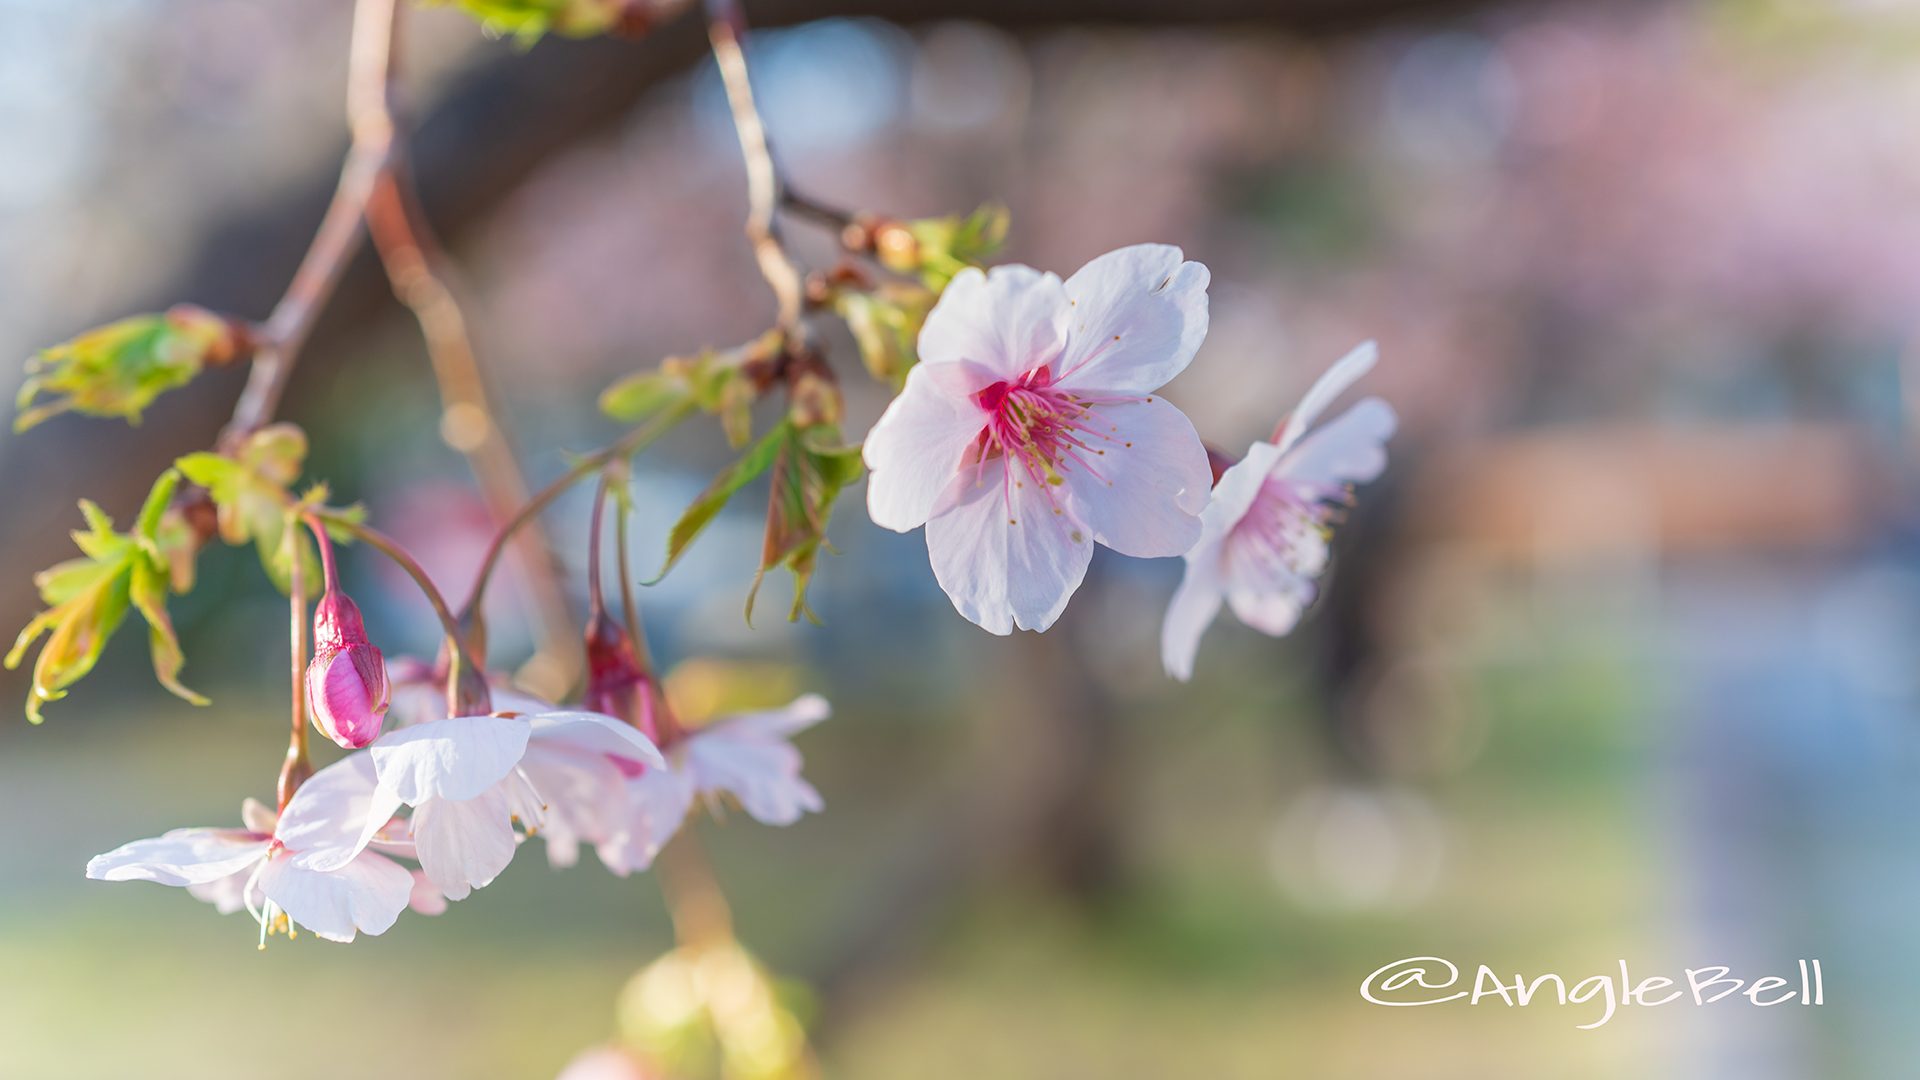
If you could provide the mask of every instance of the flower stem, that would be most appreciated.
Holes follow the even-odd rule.
[[[580,459],[562,475],[534,494],[496,533],[490,542],[474,582],[459,612],[464,617],[476,614],[484,600],[486,591],[508,542],[517,531],[532,522],[561,495],[578,483],[614,461],[625,460],[651,443],[689,414],[695,406],[686,404],[662,414],[650,422],[635,429],[614,443]]]
[[[439,590],[416,560],[394,539],[347,516],[321,509],[308,516],[316,525],[322,521],[349,534],[387,557],[411,577],[430,604],[443,627],[452,656],[448,685],[449,709],[453,715],[463,715],[487,705],[484,700],[485,692],[484,664],[480,658],[473,656],[461,626]]]
[[[304,562],[298,525],[290,520],[285,529],[285,543],[289,551],[289,601],[291,656],[291,727],[289,748],[276,785],[277,808],[283,811],[299,787],[313,772],[308,750],[305,684],[308,651]]]

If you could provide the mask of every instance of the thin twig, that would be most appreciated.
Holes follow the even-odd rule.
[[[393,32],[398,0],[356,0],[349,68],[348,117],[352,140],[337,189],[310,246],[283,295],[261,327],[251,372],[223,437],[232,441],[264,426],[272,418],[300,352],[309,337],[318,314],[331,297],[358,246],[364,209],[393,155],[393,137],[385,102],[393,56]]]
[[[467,459],[492,518],[497,522],[509,521],[529,496],[529,486],[501,412],[493,406],[463,310],[451,285],[447,259],[425,216],[412,180],[394,77],[395,66],[389,63],[387,83],[377,105],[394,149],[378,177],[364,211],[368,227],[396,295],[412,310],[419,322],[442,402],[441,436]],[[578,665],[579,651],[565,588],[554,568],[549,540],[536,522],[517,537],[515,552],[529,586],[536,625],[536,652],[520,673],[536,692],[558,695]]]
[[[763,276],[773,291],[778,305],[776,326],[790,334],[800,334],[805,277],[786,249],[780,236],[776,214],[783,202],[782,183],[754,97],[743,46],[747,31],[745,18],[737,0],[706,0],[710,43],[726,92],[746,167],[750,208],[745,229]]]

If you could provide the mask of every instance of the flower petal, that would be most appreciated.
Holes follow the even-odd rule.
[[[1006,635],[1015,627],[1043,632],[1058,618],[1084,577],[1092,552],[1092,539],[1069,521],[1048,495],[1022,473],[1010,475],[1003,461],[976,474],[972,470],[957,478],[943,501],[948,509],[927,523],[929,558],[937,579],[961,615],[992,633]]]
[[[1161,639],[1163,665],[1170,676],[1181,681],[1190,680],[1201,637],[1217,615],[1223,601],[1220,578],[1221,546],[1204,541],[1187,554],[1183,578],[1170,603],[1163,625]]]
[[[1325,566],[1327,551],[1324,538],[1316,533],[1299,540],[1301,547],[1287,561],[1275,557],[1262,541],[1228,537],[1224,551],[1225,589],[1228,604],[1243,623],[1272,636],[1281,636],[1291,631],[1317,593],[1311,576]]]
[[[700,794],[727,793],[736,798],[746,812],[766,825],[786,826],[796,822],[806,811],[819,812],[824,804],[818,792],[801,777],[802,755],[782,738],[762,738],[724,725],[695,733],[686,742],[686,769]]]
[[[965,362],[930,364],[923,360],[909,372],[903,388],[871,428],[863,445],[862,458],[870,472],[867,493],[869,515],[877,525],[897,531],[908,531],[926,523],[938,498],[956,474],[967,451],[986,424],[988,415],[970,396],[996,379],[979,377],[986,371]]]
[[[286,912],[290,920],[328,941],[351,942],[358,931],[377,936],[391,927],[408,904],[413,888],[413,876],[403,867],[378,853],[364,852],[337,871],[321,872],[298,867],[291,858],[281,856],[270,859],[257,880],[260,892]]]
[[[1176,376],[1190,363],[1207,333],[1209,270],[1198,262],[1184,262],[1179,248],[1166,245],[1142,244],[1115,250],[1089,262],[1064,283],[1073,310],[1067,346],[1055,380],[1063,386],[1128,393],[1151,393]]]
[[[250,880],[253,863],[249,863],[245,868],[230,875],[210,882],[191,884],[186,887],[189,894],[195,898],[213,905],[220,914],[230,914],[245,908],[245,891]]]
[[[110,881],[149,881],[172,886],[186,886],[208,884],[250,868],[267,851],[269,838],[241,829],[183,828],[169,831],[160,837],[136,840],[89,860],[85,873],[88,878]]]
[[[1096,453],[1088,456],[1094,469],[1070,468],[1064,472],[1070,514],[1091,529],[1094,540],[1133,557],[1170,557],[1186,553],[1201,535],[1200,515],[1208,501],[1213,479],[1204,445],[1185,414],[1160,397],[1149,397],[1140,401],[1099,407],[1088,413],[1087,422],[1105,441],[1090,441]]]
[[[1388,463],[1384,445],[1396,429],[1397,419],[1393,409],[1379,398],[1371,397],[1360,401],[1344,414],[1300,438],[1273,471],[1310,490],[1323,493],[1337,490],[1345,485],[1370,482],[1378,477]]]
[[[991,371],[1000,379],[1014,379],[1056,358],[1065,342],[1069,310],[1068,294],[1058,277],[1020,264],[1002,264],[984,273],[970,267],[954,277],[926,318],[917,345],[922,365],[967,361]]]
[[[376,774],[373,760],[367,753],[354,753],[318,771],[300,786],[281,815],[273,835],[300,860],[304,868],[319,869],[314,860],[323,859],[328,868],[337,868],[365,847],[369,818],[375,816],[376,803],[385,808],[373,830],[389,821],[397,807],[391,795],[382,799],[376,793]]]
[[[831,716],[831,707],[824,697],[817,694],[805,694],[782,708],[735,714],[713,722],[703,729],[708,731],[723,727],[756,737],[767,738],[787,738],[811,727]]]
[[[633,725],[606,715],[584,711],[551,711],[529,718],[532,742],[537,743],[562,744],[595,754],[610,754],[641,762],[651,767],[664,767],[665,761],[655,744]]]
[[[407,805],[416,806],[433,797],[458,801],[473,799],[504,779],[523,757],[531,730],[524,719],[490,716],[466,716],[435,720],[388,732],[370,747],[380,784]]]
[[[1283,454],[1274,443],[1257,442],[1251,445],[1245,457],[1227,469],[1220,478],[1202,515],[1203,529],[1200,544],[1221,541],[1246,515]]]
[[[418,806],[412,817],[412,833],[422,870],[449,900],[463,900],[473,889],[488,886],[511,861],[517,842],[505,793],[496,788],[470,800],[429,799]]]
[[[1375,342],[1367,340],[1330,367],[1305,394],[1290,416],[1276,443],[1283,451],[1291,447],[1327,407],[1344,391],[1373,368],[1379,352]]]
[[[628,812],[625,776],[605,754],[581,747],[541,740],[537,733],[521,766],[546,803],[539,831],[551,865],[563,868],[576,864],[580,840],[597,843],[611,839],[624,827]]]
[[[611,841],[597,845],[597,854],[609,870],[620,876],[647,870],[660,850],[681,827],[690,808],[694,794],[694,784],[689,776],[675,768],[651,769],[627,782],[628,816],[624,827]]]
[[[424,871],[414,870],[409,872],[412,883],[408,904],[411,909],[420,914],[430,916],[444,914],[448,907],[447,899],[425,874]]]

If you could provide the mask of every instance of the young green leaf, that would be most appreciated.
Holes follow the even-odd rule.
[[[795,593],[788,620],[796,621],[803,615],[817,622],[806,603],[806,593],[834,504],[841,490],[860,476],[862,467],[860,447],[840,445],[837,426],[821,423],[801,430],[785,423],[786,437],[781,445],[773,471],[762,557],[747,601],[747,615],[750,621],[754,600],[767,571],[782,565],[795,575]]]
[[[199,308],[183,305],[164,313],[135,316],[91,330],[65,343],[44,350],[27,362],[27,375],[17,397],[15,431],[24,431],[51,417],[69,411],[104,417],[120,417],[137,424],[145,408],[163,392],[187,384],[207,365],[231,362],[245,349],[245,332],[230,320]]]
[[[903,385],[907,373],[917,360],[917,340],[923,324],[937,297],[931,290],[914,284],[884,284],[870,291],[840,289],[834,295],[834,309],[846,323],[857,344],[864,366],[875,379],[888,383],[897,391]]]
[[[307,450],[307,439],[299,427],[282,422],[267,426],[254,433],[229,454],[201,452],[179,458],[177,468],[190,480],[206,489],[216,508],[220,535],[228,544],[254,543],[265,571],[282,592],[289,590],[291,576],[283,536],[287,509],[295,500],[289,489],[300,476]],[[309,572],[302,575],[310,593],[317,596],[320,588],[317,552],[310,537],[303,537],[297,546]]]
[[[791,426],[784,421],[754,445],[738,460],[723,470],[683,513],[670,530],[666,561],[655,581],[665,576],[693,541],[736,493],[772,466],[791,432]]]
[[[25,627],[4,660],[6,668],[16,669],[35,640],[47,635],[35,663],[26,711],[32,723],[42,722],[42,705],[64,697],[68,688],[91,671],[108,641],[133,607],[148,621],[155,674],[168,690],[197,705],[208,702],[177,680],[184,658],[164,606],[173,557],[159,531],[180,475],[170,468],[155,484],[130,533],[117,532],[108,516],[88,500],[80,503],[88,528],[72,535],[85,557],[60,563],[35,576],[42,599],[48,606]]]

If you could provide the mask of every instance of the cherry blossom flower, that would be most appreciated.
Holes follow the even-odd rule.
[[[1085,575],[1095,542],[1136,558],[1180,556],[1197,540],[1211,476],[1204,447],[1185,415],[1154,393],[1187,366],[1207,333],[1207,269],[1168,245],[1137,245],[1099,256],[1066,280],[1018,264],[963,271],[948,285],[919,335],[920,361],[865,440],[869,513],[876,524],[904,533],[924,524],[934,575],[962,615],[995,634],[1046,629],[1057,619]]]
[[[390,816],[404,806],[412,808],[407,836],[426,880],[447,900],[460,900],[492,882],[511,861],[520,838],[514,827],[517,821],[529,834],[551,829],[550,859],[569,866],[582,836],[593,843],[613,835],[626,818],[625,789],[617,761],[663,766],[659,751],[643,734],[618,719],[588,712],[561,710],[526,696],[498,690],[493,703],[506,711],[493,714],[416,719],[383,735],[369,750],[377,777],[373,812]],[[431,716],[429,701],[411,690],[411,683],[395,683],[396,716]],[[370,817],[359,843],[372,843],[376,829]],[[327,864],[338,862],[345,853],[334,853]]]
[[[618,875],[645,870],[681,826],[696,796],[731,796],[746,813],[766,825],[786,826],[825,806],[819,792],[801,776],[802,758],[790,741],[793,736],[827,718],[831,710],[823,697],[808,693],[782,708],[734,715],[705,724],[668,743],[665,764],[631,772],[626,786],[630,817],[620,835],[596,847],[602,862]]]
[[[1171,677],[1190,679],[1199,641],[1224,601],[1244,623],[1273,637],[1289,633],[1315,595],[1314,579],[1327,567],[1331,524],[1336,508],[1351,502],[1351,485],[1374,480],[1386,466],[1385,444],[1397,426],[1394,412],[1381,398],[1369,397],[1314,431],[1306,430],[1335,399],[1375,365],[1377,346],[1368,341],[1339,361],[1314,384],[1271,442],[1254,442],[1244,458],[1224,471],[1204,512],[1201,538],[1186,555],[1185,576],[1168,609],[1162,632],[1162,661]]]
[[[408,905],[415,884],[411,872],[358,838],[369,823],[368,840],[381,840],[390,814],[368,823],[376,805],[374,764],[366,754],[353,755],[317,772],[302,785],[278,816],[251,798],[242,805],[242,828],[182,828],[151,839],[136,840],[89,861],[87,877],[107,881],[148,881],[183,887],[224,914],[244,908],[259,922],[262,948],[268,933],[283,930],[292,936],[296,924],[327,940],[350,943],[359,931],[375,936],[387,930]]]

